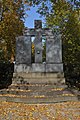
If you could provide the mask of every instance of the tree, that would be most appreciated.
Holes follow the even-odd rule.
[[[80,38],[80,28],[79,15],[79,11],[80,13],[79,9],[73,9],[73,8],[72,4],[69,3],[64,0],[63,2],[63,0],[59,0],[59,1],[55,3],[53,7],[54,7],[53,10],[54,8],[54,13],[52,13],[47,16],[46,17],[47,24],[50,26],[58,26],[58,29],[61,31],[63,44],[64,51],[63,52],[64,55],[63,56],[64,63],[71,63],[75,64],[75,63],[79,62],[79,58],[77,57],[80,51],[80,42],[79,44]],[[76,58],[75,56],[76,54]]]
[[[22,29],[23,31],[24,25],[22,19],[24,14],[24,10],[22,0],[1,0],[0,3],[1,10],[0,11],[1,15],[0,28],[0,55],[1,53],[0,59],[3,60],[7,61],[11,60],[13,61],[15,54],[15,41],[16,41],[15,37],[17,37],[17,36],[22,34]]]

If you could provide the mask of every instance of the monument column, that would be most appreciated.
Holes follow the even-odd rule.
[[[31,64],[31,37],[29,36],[20,36],[15,39],[17,39],[16,42],[16,64]]]
[[[62,48],[61,39],[61,35],[59,34],[54,33],[54,35],[51,30],[47,30],[49,31],[46,31],[46,39],[47,37],[46,44],[46,63],[50,63],[53,64],[51,63],[56,64],[54,63],[58,64],[56,63],[62,63]]]
[[[40,20],[35,20],[35,28],[36,34],[34,42],[35,46],[35,63],[42,63],[42,36],[41,32],[42,26],[42,21]]]
[[[45,31],[46,35],[46,72],[63,72],[62,56],[62,48],[61,39],[61,35],[58,33],[53,33],[53,31],[51,30],[47,30]]]

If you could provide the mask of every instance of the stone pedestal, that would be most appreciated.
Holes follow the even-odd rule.
[[[60,73],[58,72],[62,73],[63,71],[63,64],[50,64],[42,63],[44,64],[40,63],[34,63],[30,65],[24,64],[15,64],[14,69],[15,72],[19,73],[20,72],[33,73],[40,73],[38,72],[45,73],[50,73],[48,72],[53,73]]]
[[[38,72],[32,73],[34,72],[28,73],[24,72],[20,72],[18,73],[14,73],[13,75],[13,79],[12,84],[19,84],[17,85],[21,84],[19,85],[24,84],[22,85],[27,84],[33,85],[34,84],[38,84],[43,85],[41,84],[48,85],[49,84],[55,86],[53,87],[65,86],[65,81],[64,74],[62,73],[49,73],[51,72],[47,73],[41,72],[36,73]]]

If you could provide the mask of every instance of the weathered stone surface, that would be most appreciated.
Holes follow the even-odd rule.
[[[23,32],[23,36],[27,36],[27,35],[31,36],[35,36],[36,34],[36,29],[32,28],[26,28]]]
[[[14,71],[15,73],[18,72],[16,73],[23,72],[31,72],[32,70],[31,65],[23,64],[15,64],[14,67]]]
[[[35,26],[33,27],[37,28],[35,29],[42,28],[42,21],[40,20],[35,20],[34,23]]]
[[[16,64],[31,64],[31,41],[30,36],[19,36],[21,37],[17,37],[16,44]]]
[[[34,41],[35,47],[35,63],[42,63],[42,37],[40,32],[38,30],[37,35],[38,36],[36,36]]]
[[[46,28],[48,29],[45,28],[44,30],[43,28],[45,35],[50,37],[53,36],[53,32],[52,29]]]
[[[54,34],[53,36],[47,36],[46,47],[46,63],[61,63],[62,61],[62,48],[61,41],[61,37],[58,33],[58,35]],[[53,38],[53,39],[52,40],[52,38]]]
[[[45,64],[40,64],[34,63],[36,64],[32,64],[32,72],[45,72]]]
[[[62,72],[57,73],[53,73],[47,72],[48,73],[42,72],[44,73],[38,72],[39,73],[34,72],[28,73],[24,72],[20,72],[18,73],[14,73],[13,76],[14,77],[18,76],[26,78],[44,78],[42,79],[47,78],[45,79],[49,78],[47,79],[52,78],[64,78],[64,73]]]
[[[36,63],[31,64],[33,65],[21,64],[15,64],[14,69],[14,71],[18,73],[21,72],[27,72],[25,73],[32,72],[36,72],[34,73],[38,72],[42,72],[40,73],[45,72],[61,72],[59,73],[63,72],[63,64],[48,64]]]
[[[46,64],[46,72],[63,72],[63,64]]]

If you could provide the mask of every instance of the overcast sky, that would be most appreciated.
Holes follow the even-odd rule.
[[[31,7],[31,8],[28,12],[27,10],[28,17],[25,18],[25,27],[32,28],[34,27],[34,20],[42,20],[42,22],[44,22],[44,18],[43,17],[39,17],[41,16],[37,13],[36,14],[37,7]]]

